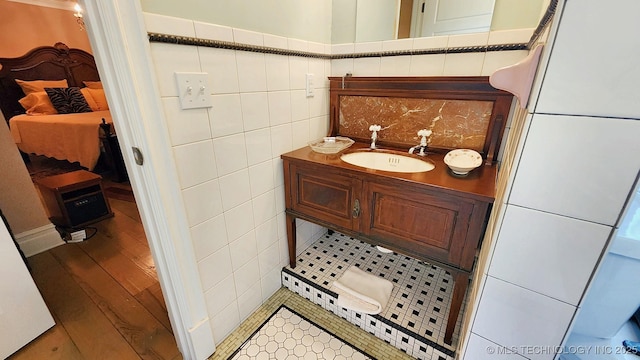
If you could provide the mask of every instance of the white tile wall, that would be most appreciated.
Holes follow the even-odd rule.
[[[215,179],[183,190],[183,199],[187,213],[187,217],[190,227],[201,223],[222,213],[222,203],[218,181],[219,180]]]
[[[211,136],[215,138],[223,136],[231,135],[243,132],[244,128],[242,114],[241,103],[239,94],[225,94],[223,95],[214,95],[212,107],[207,109],[209,117],[211,132]],[[180,124],[184,127],[184,123]]]
[[[493,359],[498,360],[526,360],[527,358],[517,354],[504,347],[489,341],[475,334],[471,334],[463,360]]]
[[[178,176],[181,188],[183,189],[197,185],[214,179],[218,174],[216,167],[216,161],[213,146],[211,140],[207,140],[176,146],[174,148],[174,156],[178,169]]]
[[[150,43],[151,53],[167,120],[166,126],[171,138],[181,176],[182,192],[206,301],[216,342],[222,341],[259,302],[268,298],[280,285],[280,266],[288,263],[284,209],[284,195],[281,154],[327,134],[328,126],[328,76],[354,72],[354,59],[334,60],[314,59],[160,43]],[[150,31],[232,42],[281,47],[304,51],[335,53],[354,53],[355,44],[333,45],[317,44],[193,21],[145,14]],[[433,56],[401,56],[359,65],[361,75],[443,75],[445,68],[445,55]],[[178,104],[175,72],[208,72],[214,106],[207,109],[181,110]],[[403,44],[386,43],[386,50],[400,44],[403,49],[444,47],[449,37],[440,37],[433,40],[407,41]],[[303,247],[324,231],[320,226],[306,222],[299,222],[299,245]],[[195,160],[204,156],[198,148],[200,142],[212,144],[211,168],[200,171]],[[304,90],[306,73],[314,74],[315,96],[307,98]],[[480,75],[482,66],[478,64],[470,75]],[[371,49],[383,49],[383,43],[370,44]]]
[[[262,300],[261,285],[259,281],[256,281],[247,291],[243,293],[238,296],[238,307],[241,321],[246,319],[250,315],[262,304]]]
[[[291,122],[291,100],[290,91],[276,91],[268,93],[269,121],[271,126],[279,125],[289,123]]]
[[[518,349],[517,353],[522,354],[527,352],[520,347],[527,346],[554,346],[561,343],[575,310],[573,306],[503,281],[488,276],[480,301],[472,331],[494,342],[510,349],[514,347]],[[555,353],[525,353],[524,356],[530,359],[543,360],[553,360]]]
[[[198,49],[194,46],[181,46],[180,51],[176,51],[176,45],[161,43],[154,43],[150,48],[151,55],[154,60],[154,66],[159,90],[162,97],[166,97],[170,96],[177,97],[178,93],[177,83],[175,77],[175,72],[201,72],[201,67],[198,53]],[[161,59],[164,61],[159,61]]]
[[[238,302],[235,301],[222,309],[215,309],[215,311],[210,322],[211,327],[214,337],[214,342],[219,343],[223,341],[227,335],[235,329],[240,323],[240,317],[238,307]]]
[[[223,279],[216,285],[209,290],[205,292],[205,299],[208,311],[214,313],[224,308],[233,303],[236,299],[236,290],[233,275],[230,275]]]
[[[219,178],[221,196],[222,200],[222,204],[225,211],[229,210],[251,199],[250,183],[248,169],[244,167],[244,169],[228,175],[223,176]]]
[[[274,183],[274,169],[272,161],[270,160],[249,167],[249,172],[251,191],[252,196],[255,197],[275,188]]]
[[[241,293],[245,291],[246,287],[259,279],[258,265],[256,261],[252,261],[257,257],[257,244],[254,230],[250,232],[229,243],[229,249],[231,257],[233,269],[236,275],[236,284],[238,292]],[[241,272],[237,271],[242,268]]]
[[[252,201],[252,205],[254,213],[254,221],[256,225],[261,224],[271,219],[276,216],[275,198],[275,194],[274,190],[269,190],[269,191],[260,195],[254,197]]]
[[[284,225],[284,203],[275,196],[284,198],[281,154],[303,145],[312,138],[324,136],[328,127],[328,83],[325,79],[330,72],[329,60],[294,57],[201,47],[152,43],[151,51],[167,121],[166,127],[171,137],[193,244],[215,340],[219,342],[280,286],[280,266],[287,262],[286,235],[281,229]],[[146,13],[146,18],[156,32],[172,34],[173,28],[179,34],[209,39],[295,49],[304,51],[325,49],[324,45],[180,19],[170,20]],[[207,72],[212,86],[213,107],[206,109],[181,110],[179,106],[174,72]],[[306,73],[314,73],[315,97],[307,98],[304,91]],[[302,242],[306,241],[315,227],[308,223]]]
[[[262,162],[270,160],[272,158],[271,141],[271,132],[269,128],[264,128],[259,130],[244,132],[245,138],[248,162],[249,166],[255,165]]]
[[[254,93],[241,93],[241,100],[242,114],[244,122],[244,130],[249,131],[264,128],[269,126],[269,104],[267,92],[256,92]]]
[[[256,226],[255,230],[256,234],[257,246],[258,252],[259,254],[263,252],[273,245],[277,245],[278,239],[279,239],[277,227],[277,216],[274,217],[265,222],[261,224]]]
[[[206,23],[194,21],[194,25],[195,31],[197,37],[203,39],[216,40],[229,42],[233,42],[233,33],[232,28],[225,26]]]
[[[481,74],[486,54],[482,53],[451,53],[445,55],[445,63],[443,75],[448,76],[471,76],[477,74]]]
[[[222,248],[208,256],[199,262],[198,266],[201,274],[201,282],[205,292],[213,287],[232,274],[233,269],[232,267],[231,258],[228,246],[223,246]]]
[[[576,2],[567,1],[562,15],[562,19],[553,48],[553,55],[549,61],[543,84],[535,112],[540,113],[567,114],[620,117],[640,119],[640,86],[640,73],[637,69],[637,60],[640,54],[635,35],[640,33],[640,24],[637,20],[637,16],[640,12],[640,2],[631,0],[603,1],[591,0]]]
[[[445,54],[432,54],[430,55],[420,55],[412,56],[410,68],[410,75],[415,76],[438,76],[443,74],[444,70],[445,58]]]
[[[195,253],[198,261],[220,249],[228,244],[227,234],[225,220],[224,216],[221,214],[192,227],[191,230],[191,235]]]
[[[615,224],[640,167],[640,144],[637,140],[640,136],[640,121],[574,116],[546,115],[535,114],[526,141],[509,201],[511,203],[576,218],[609,225]]]
[[[619,214],[640,166],[637,156],[638,121],[624,118],[640,119],[637,84],[640,74],[631,63],[640,53],[637,47],[628,45],[633,33],[639,32],[638,23],[632,18],[639,10],[637,2],[626,0],[616,1],[614,6],[594,0],[560,2],[561,13],[556,14],[554,28],[559,32],[548,35],[553,43],[547,45],[548,67],[539,68],[540,95],[534,94],[530,129],[523,134],[524,144],[510,179],[512,186],[508,210],[503,219],[487,279],[472,327],[466,358],[473,359],[483,351],[475,334],[495,344],[520,347],[519,353],[530,359],[553,359],[553,354],[547,351],[562,345],[576,308],[576,302],[595,266],[593,259]],[[527,349],[526,345],[541,346]]]
[[[217,167],[218,175],[221,176],[227,175],[245,168],[247,168],[247,157],[245,139],[243,133],[233,135],[224,137],[220,137],[213,140],[213,150],[215,150],[215,160]]]
[[[611,227],[511,205],[508,205],[499,235],[490,268],[489,275],[514,284],[577,306],[611,231]]]
[[[233,241],[250,231],[254,228],[254,223],[252,207],[252,203],[248,200],[247,202],[224,212],[225,222],[227,232],[228,240]]]
[[[239,87],[237,69],[236,54],[235,50],[208,48],[198,48],[202,72],[208,73],[208,83],[212,85],[211,94],[223,94],[238,93]]]
[[[167,114],[167,123],[172,145],[180,145],[210,139],[211,135],[209,132],[210,126],[209,119],[206,108],[194,109],[191,112],[181,111],[178,97],[167,97],[162,100],[165,114]],[[189,127],[184,125],[189,123]]]
[[[241,93],[248,92],[266,91],[267,89],[266,67],[265,54],[260,53],[237,51],[236,56],[238,77],[239,89]]]
[[[409,75],[411,60],[412,56],[393,56],[389,57],[382,57],[380,63],[380,76],[407,76]],[[360,76],[362,72],[355,68],[355,61],[354,63],[354,76],[356,75]]]

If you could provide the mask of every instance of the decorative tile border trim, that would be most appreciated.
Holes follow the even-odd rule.
[[[346,310],[347,315],[341,314],[337,305],[337,294],[330,290],[307,279],[284,267],[282,270],[282,282],[283,286],[329,311],[330,311],[378,337],[383,340],[415,357],[420,358],[420,353],[415,349],[422,350],[423,345],[428,346],[450,357],[455,357],[455,351],[452,350],[386,319],[379,315],[364,314],[364,318],[361,318],[360,314],[351,310]],[[285,274],[304,284],[310,288],[304,288],[301,286],[295,286],[292,281],[284,278]],[[397,340],[388,338],[387,334],[398,335]],[[315,291],[310,291],[311,287]],[[375,329],[370,329],[372,325]],[[409,344],[416,345],[411,347]]]
[[[437,54],[458,53],[480,53],[498,51],[527,50],[527,44],[522,43],[516,44],[510,44],[488,45],[461,47],[428,49],[415,49],[395,51],[384,51],[368,53],[361,53],[341,54],[331,55],[284,49],[270,47],[251,45],[215,40],[202,39],[193,37],[180,36],[156,33],[148,33],[149,42],[169,43],[171,44],[197,46],[235,50],[289,56],[297,56],[309,58],[327,59],[331,60],[336,59],[345,59],[375,57],[382,57]]]
[[[549,4],[545,13],[541,19],[530,40],[526,45],[527,49],[531,49],[535,44],[544,31],[549,25],[555,13],[557,8],[558,0],[551,0]]]
[[[270,54],[296,56],[311,58],[331,59],[331,55],[292,50],[284,49],[262,46],[242,44],[232,42],[228,42],[216,40],[202,39],[193,37],[189,37],[154,33],[148,33],[148,37],[150,42],[170,43],[180,45],[188,45],[235,50],[236,50]]]

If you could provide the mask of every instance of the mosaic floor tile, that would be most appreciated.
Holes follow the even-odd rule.
[[[286,288],[282,287],[253,313],[235,330],[224,339],[221,343],[217,344],[215,353],[208,359],[213,360],[227,360],[231,357],[238,355],[238,349],[250,343],[251,338],[256,338],[256,345],[271,349],[275,346],[268,341],[265,345],[265,337],[258,340],[259,332],[274,314],[284,305],[291,311],[295,312],[299,317],[341,339],[345,339],[352,347],[359,349],[352,354],[361,353],[374,359],[412,360],[412,357],[344,319],[329,312]],[[282,340],[283,336],[277,336],[270,330],[274,340]],[[312,359],[316,353],[308,352],[305,356]],[[283,359],[289,358],[298,359],[295,354],[291,356],[283,357]],[[278,346],[284,347],[285,338]],[[267,356],[258,354],[255,358]],[[298,325],[291,330],[292,335]],[[301,340],[305,339],[304,334]]]
[[[384,253],[377,251],[376,247],[334,231],[333,235],[328,233],[316,241],[297,258],[296,269],[287,268],[283,269],[283,285],[295,292],[408,353],[418,358],[439,360],[453,358],[454,348],[443,343],[453,287],[453,279],[449,273],[440,268],[413,258],[395,253]],[[332,282],[338,279],[352,264],[362,270],[386,279],[394,283],[394,288],[386,308],[378,315],[368,315],[345,309],[339,309],[336,304],[337,295],[329,290]],[[464,307],[459,316],[453,338],[453,343],[457,344]]]
[[[273,359],[350,359],[357,360],[372,359],[360,350],[305,318],[299,314],[283,305],[278,309],[236,353],[229,358],[230,360]]]

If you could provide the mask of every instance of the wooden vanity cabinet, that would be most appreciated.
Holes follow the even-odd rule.
[[[369,178],[329,166],[299,162],[285,157],[283,164],[285,173],[286,213],[292,219],[301,218],[391,249],[419,259],[441,265],[448,269],[471,271],[476,249],[484,229],[484,223],[490,203],[427,189],[424,185],[411,185],[401,180]],[[290,235],[290,266],[295,268],[295,231]]]
[[[310,150],[301,149],[290,153],[282,155],[285,178],[286,221],[290,263],[293,269],[296,265],[296,219],[300,218],[352,236],[372,244],[386,247],[392,250],[442,267],[451,273],[454,283],[450,310],[445,333],[445,342],[450,344],[457,317],[465,294],[476,251],[484,231],[485,221],[493,199],[469,195],[463,192],[449,191],[420,182],[408,181],[400,176],[383,176],[362,171],[356,171],[340,162],[339,157],[313,154]],[[480,171],[485,173],[463,181],[485,185],[483,178],[495,178],[495,169],[489,167]],[[457,181],[445,172],[446,165],[439,163],[431,176],[446,182]]]
[[[340,154],[321,154],[304,147],[282,155],[285,181],[286,222],[291,268],[296,266],[296,219],[300,218],[444,268],[453,276],[454,285],[444,341],[451,345],[452,336],[473,267],[475,255],[485,230],[489,211],[494,201],[497,170],[496,162],[513,98],[512,94],[493,88],[486,77],[347,77],[330,77],[329,136],[344,136],[356,141],[347,151],[362,151],[368,149],[371,141],[370,125],[379,125],[383,128],[377,135],[377,145],[386,150],[394,150],[405,154],[419,142],[415,134],[422,129],[430,129],[428,160],[435,165],[433,170],[417,173],[396,173],[363,168],[340,161]],[[466,148],[478,151],[483,157],[483,165],[463,177],[453,175],[443,160],[448,150]]]
[[[358,216],[354,216],[354,207],[357,211],[357,203],[361,195],[362,181],[327,169],[318,169],[312,166],[299,166],[285,161],[285,168],[290,169],[284,173],[289,177],[285,183],[286,191],[290,196],[287,202],[287,208],[321,222],[329,224],[335,227],[356,231],[360,229],[360,222]],[[293,257],[292,267],[295,267],[295,253]]]
[[[476,249],[483,230],[483,224],[488,208],[488,204],[456,196],[435,193],[421,188],[392,183],[385,185],[374,182],[367,182],[362,197],[365,206],[363,210],[362,227],[364,236],[375,239],[382,245],[423,260],[471,271]]]

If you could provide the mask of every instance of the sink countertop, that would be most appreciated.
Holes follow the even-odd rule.
[[[454,176],[443,160],[445,154],[429,154],[425,157],[415,156],[417,158],[430,160],[435,164],[435,168],[431,171],[415,173],[400,173],[369,169],[349,164],[340,159],[340,155],[356,150],[368,150],[369,144],[356,142],[349,148],[336,154],[326,154],[316,153],[308,146],[286,153],[281,156],[283,158],[308,162],[320,165],[327,165],[340,169],[352,171],[366,177],[372,176],[397,179],[403,180],[418,185],[427,185],[435,189],[457,195],[461,192],[478,200],[491,202],[495,199],[496,187],[497,165],[490,166],[483,165],[473,170],[466,176]],[[380,150],[389,150],[401,152],[393,148],[380,147]],[[411,156],[406,150],[403,155]]]

